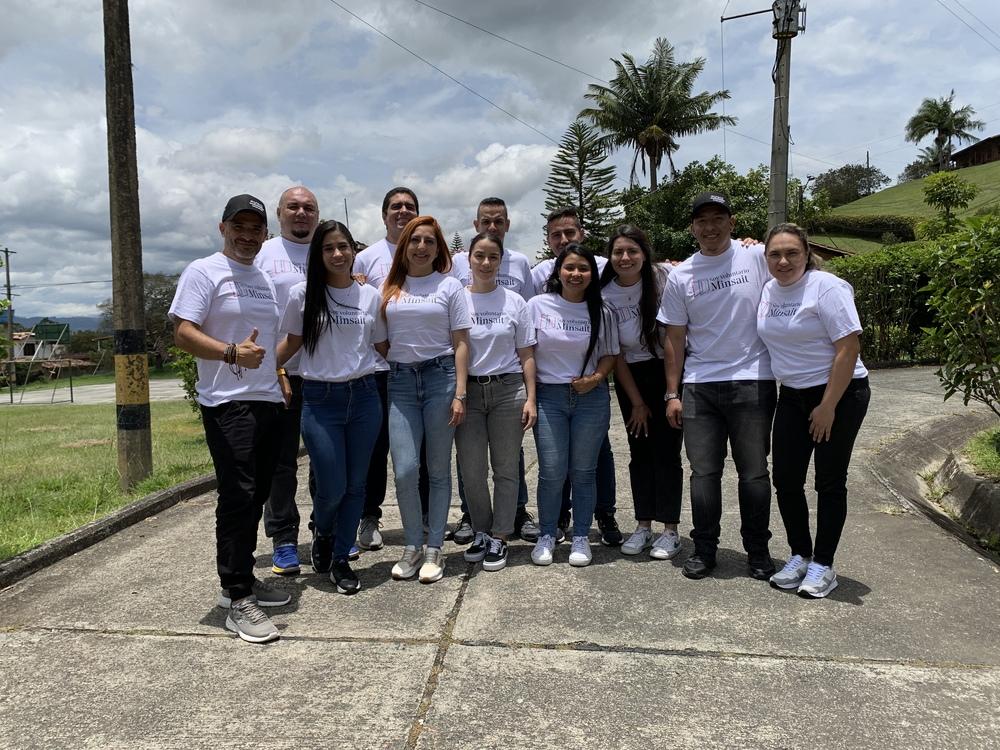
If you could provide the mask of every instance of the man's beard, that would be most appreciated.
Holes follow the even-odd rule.
[[[307,238],[310,234],[310,230],[296,229],[291,230],[291,235],[297,239],[303,239]]]

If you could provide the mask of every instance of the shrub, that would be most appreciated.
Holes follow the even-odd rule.
[[[878,237],[887,232],[891,232],[903,241],[911,241],[915,239],[914,228],[919,218],[910,216],[890,215],[852,215],[828,214],[821,222],[822,227],[829,231],[837,230],[843,232],[860,236]]]
[[[200,414],[199,406],[196,400],[197,364],[194,356],[176,347],[170,347],[172,367],[182,381],[182,386],[185,392],[185,398],[189,403],[193,411]]]
[[[961,391],[965,405],[971,400],[980,401],[1000,417],[1000,285],[996,281],[1000,260],[1000,218],[989,217],[972,225],[941,242],[936,252],[933,272],[925,291],[929,294],[928,303],[936,318],[936,329],[927,333],[942,354],[942,364],[937,374],[946,388],[945,400]]]
[[[929,280],[929,273],[934,263],[934,246],[929,243],[906,243],[873,251],[869,253],[834,259],[825,264],[827,269],[849,282],[854,289],[856,304],[864,331],[862,338],[862,355],[869,364],[915,359],[923,336],[922,327],[933,325],[933,319],[926,306],[927,292],[922,289]]]

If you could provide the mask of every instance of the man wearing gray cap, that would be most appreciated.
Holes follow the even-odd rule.
[[[749,576],[766,581],[775,571],[769,552],[770,482],[767,464],[771,425],[776,403],[776,388],[767,351],[756,330],[757,309],[764,284],[770,279],[761,246],[745,246],[731,237],[736,224],[728,198],[720,192],[701,193],[693,199],[691,231],[700,250],[675,268],[667,279],[657,320],[667,328],[665,413],[672,427],[683,428],[685,448],[691,467],[690,485],[695,553],[685,562],[682,573],[688,578],[702,579],[716,567],[722,506],[721,482],[728,441],[739,477],[738,492],[743,546],[746,550]]]
[[[196,389],[206,436],[218,482],[216,517],[217,568],[222,590],[217,604],[229,610],[225,626],[247,641],[258,643],[278,639],[279,633],[261,607],[285,605],[291,597],[254,578],[254,553],[263,506],[268,498],[279,449],[279,422],[283,398],[277,379],[275,353],[279,316],[274,286],[269,277],[253,264],[267,233],[267,215],[262,201],[245,193],[229,199],[218,227],[223,240],[223,251],[192,262],[181,275],[169,313],[175,325],[175,345],[197,358],[198,379]]]

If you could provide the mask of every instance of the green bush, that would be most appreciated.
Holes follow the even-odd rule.
[[[822,227],[829,232],[840,232],[862,236],[879,237],[885,233],[890,232],[903,241],[911,241],[916,239],[914,231],[918,218],[910,216],[890,215],[854,215],[828,214],[821,222]]]
[[[200,414],[199,406],[196,400],[197,364],[194,356],[176,347],[170,347],[171,363],[175,372],[182,381],[182,386],[185,392],[185,398],[189,403],[193,411]]]
[[[916,360],[923,336],[923,328],[935,324],[927,308],[927,292],[922,289],[928,283],[930,272],[934,265],[934,244],[916,242],[897,245],[863,254],[834,259],[825,264],[826,269],[849,282],[854,289],[856,304],[864,331],[862,338],[862,356],[869,364]]]
[[[942,364],[937,374],[946,388],[945,400],[961,391],[965,405],[971,400],[982,402],[1000,417],[1000,284],[996,283],[1000,263],[1000,218],[990,217],[979,221],[941,242],[934,257],[935,263],[931,277],[925,291],[929,293],[928,304],[935,315],[936,329],[927,332],[942,354]]]

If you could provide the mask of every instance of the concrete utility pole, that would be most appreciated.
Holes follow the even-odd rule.
[[[788,153],[790,136],[789,117],[789,96],[791,41],[800,31],[804,31],[804,14],[801,25],[799,20],[805,9],[800,9],[800,0],[775,0],[772,6],[774,16],[772,37],[777,40],[777,48],[775,70],[773,77],[775,88],[773,115],[772,148],[770,172],[770,196],[768,210],[768,229],[787,220],[787,208]]]
[[[17,254],[5,247],[3,249],[4,257],[4,265],[6,277],[7,325],[7,337],[9,342],[10,348],[8,360],[8,380],[10,403],[14,404],[14,392],[16,376],[16,366],[14,362],[14,351],[13,328],[14,308],[11,290],[10,273],[10,254]]]
[[[150,475],[152,468],[147,350],[145,336],[144,305],[132,73],[131,65],[128,0],[103,0],[111,237],[113,290],[114,359],[115,363],[118,460],[121,488],[127,492],[139,481]]]

